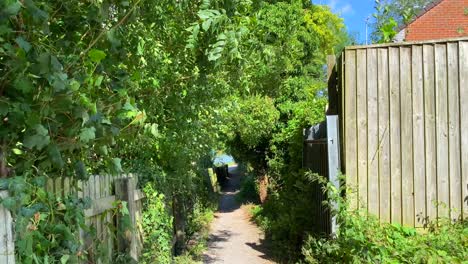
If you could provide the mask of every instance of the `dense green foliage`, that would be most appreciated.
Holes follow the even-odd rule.
[[[144,189],[145,194],[148,199],[145,200],[145,211],[143,212],[141,224],[143,231],[143,239],[144,243],[140,263],[171,263],[172,257],[171,251],[172,235],[172,217],[170,217],[168,208],[166,208],[165,198],[163,194],[158,193],[150,184],[147,184]]]
[[[335,189],[323,179],[319,179],[332,199],[337,204],[339,209],[334,212],[337,217],[339,228],[335,239],[310,236],[302,250],[306,263],[463,263],[468,257],[468,221],[453,222],[449,219],[440,219],[436,222],[429,223],[425,231],[394,224],[380,223],[378,219],[361,210],[351,211],[348,202],[339,195],[340,191]]]
[[[89,204],[72,196],[63,200],[43,193],[46,178],[72,177],[72,187],[77,189],[76,180],[86,180],[89,174],[132,172],[140,174],[142,186],[148,183],[156,190],[147,190],[150,195],[158,193],[154,201],[147,204],[145,215],[148,222],[145,230],[148,244],[156,238],[149,227],[160,224],[164,234],[170,223],[170,213],[164,213],[163,202],[182,214],[188,223],[183,226],[188,241],[208,218],[203,215],[211,200],[205,169],[210,166],[210,153],[224,144],[236,157],[252,164],[257,172],[271,176],[277,198],[273,204],[284,204],[283,195],[290,193],[292,200],[300,193],[295,184],[297,178],[301,182],[300,164],[301,128],[321,120],[326,102],[323,67],[326,55],[342,48],[346,35],[342,21],[327,8],[304,1],[196,0],[63,1],[53,0],[6,0],[0,4],[0,176],[9,177],[0,184],[9,188],[13,198],[3,200],[2,204],[14,211],[17,232],[26,237],[25,244],[17,243],[17,257],[24,263],[54,263],[93,254],[99,258],[106,255],[104,251],[92,253],[80,250],[81,242],[77,238],[78,227],[84,227],[83,208]],[[163,241],[151,244],[164,252],[167,248],[167,237],[162,236]],[[284,222],[283,231],[296,223],[296,217]],[[297,249],[302,241],[292,243]],[[286,241],[299,239],[285,236]]]
[[[296,260],[301,254],[301,247],[306,238],[306,234],[313,231],[312,223],[308,219],[312,197],[303,196],[311,187],[310,182],[302,171],[302,132],[304,128],[320,121],[324,118],[327,102],[324,64],[327,55],[337,52],[347,40],[342,20],[330,12],[327,7],[293,1],[291,4],[280,2],[265,5],[258,11],[258,15],[249,22],[254,25],[249,33],[249,41],[241,43],[240,48],[244,60],[237,67],[243,70],[239,78],[244,88],[231,101],[231,110],[228,115],[225,130],[226,144],[231,154],[238,160],[251,166],[257,178],[268,177],[270,184],[268,198],[262,209],[262,217],[269,223],[264,225],[267,237],[272,241],[273,252],[278,252],[283,260]],[[257,180],[247,179],[240,196],[252,196],[253,185]]]
[[[0,31],[0,159],[1,177],[10,176],[1,186],[8,187],[13,198],[1,202],[15,213],[17,234],[24,236],[26,245],[17,242],[17,254],[22,263],[39,262],[58,262],[63,255],[86,257],[88,252],[79,251],[81,244],[75,232],[84,224],[82,216],[83,201],[74,201],[68,206],[56,206],[60,201],[44,194],[45,177],[72,177],[72,187],[76,188],[76,180],[86,179],[92,173],[119,173],[123,171],[138,172],[143,178],[141,182],[156,182],[158,190],[169,196],[181,196],[183,214],[190,214],[196,204],[206,204],[207,187],[202,172],[207,163],[201,162],[206,154],[216,147],[216,114],[213,109],[220,106],[220,100],[230,92],[223,80],[215,77],[214,65],[202,53],[192,52],[186,47],[191,35],[186,29],[201,20],[200,10],[210,8],[210,3],[199,1],[71,1],[9,0],[1,2]],[[35,223],[38,213],[41,217],[39,231],[25,229],[28,223]],[[205,43],[209,44],[214,36],[206,36]]]

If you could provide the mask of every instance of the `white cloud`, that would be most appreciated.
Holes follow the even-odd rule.
[[[334,13],[337,13],[341,15],[351,15],[355,13],[355,12],[351,4],[349,3],[344,3],[340,0],[328,0],[327,3],[327,4],[331,9]]]
[[[347,14],[354,14],[355,12],[351,4],[347,3],[349,4],[346,4],[339,9],[338,13],[340,13],[344,15]]]

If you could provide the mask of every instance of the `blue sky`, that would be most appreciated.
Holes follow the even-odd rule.
[[[313,3],[318,4],[325,4],[331,7],[332,11],[340,15],[344,20],[349,32],[353,33],[356,32],[358,33],[358,39],[361,43],[365,43],[365,36],[366,38],[365,29],[365,19],[370,16],[374,11],[374,0],[312,0]]]

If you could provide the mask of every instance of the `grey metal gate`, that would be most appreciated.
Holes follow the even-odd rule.
[[[326,121],[311,127],[304,130],[303,157],[303,167],[313,172],[325,177],[339,189],[339,184],[338,175],[340,170],[338,130],[338,116],[327,116]],[[335,218],[331,216],[330,210],[322,203],[328,199],[328,195],[323,192],[322,186],[318,183],[314,181],[312,188],[312,203],[313,211],[311,220],[316,228],[316,233],[335,234],[337,226]],[[337,206],[333,204],[331,206]]]

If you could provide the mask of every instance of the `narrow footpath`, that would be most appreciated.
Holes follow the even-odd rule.
[[[230,178],[224,190],[220,199],[219,209],[211,226],[210,236],[208,244],[208,249],[203,258],[206,264],[218,263],[237,264],[267,264],[274,263],[268,256],[264,242],[264,234],[256,225],[250,222],[248,214],[235,199],[236,194],[239,192],[241,176],[235,165],[229,168]]]

